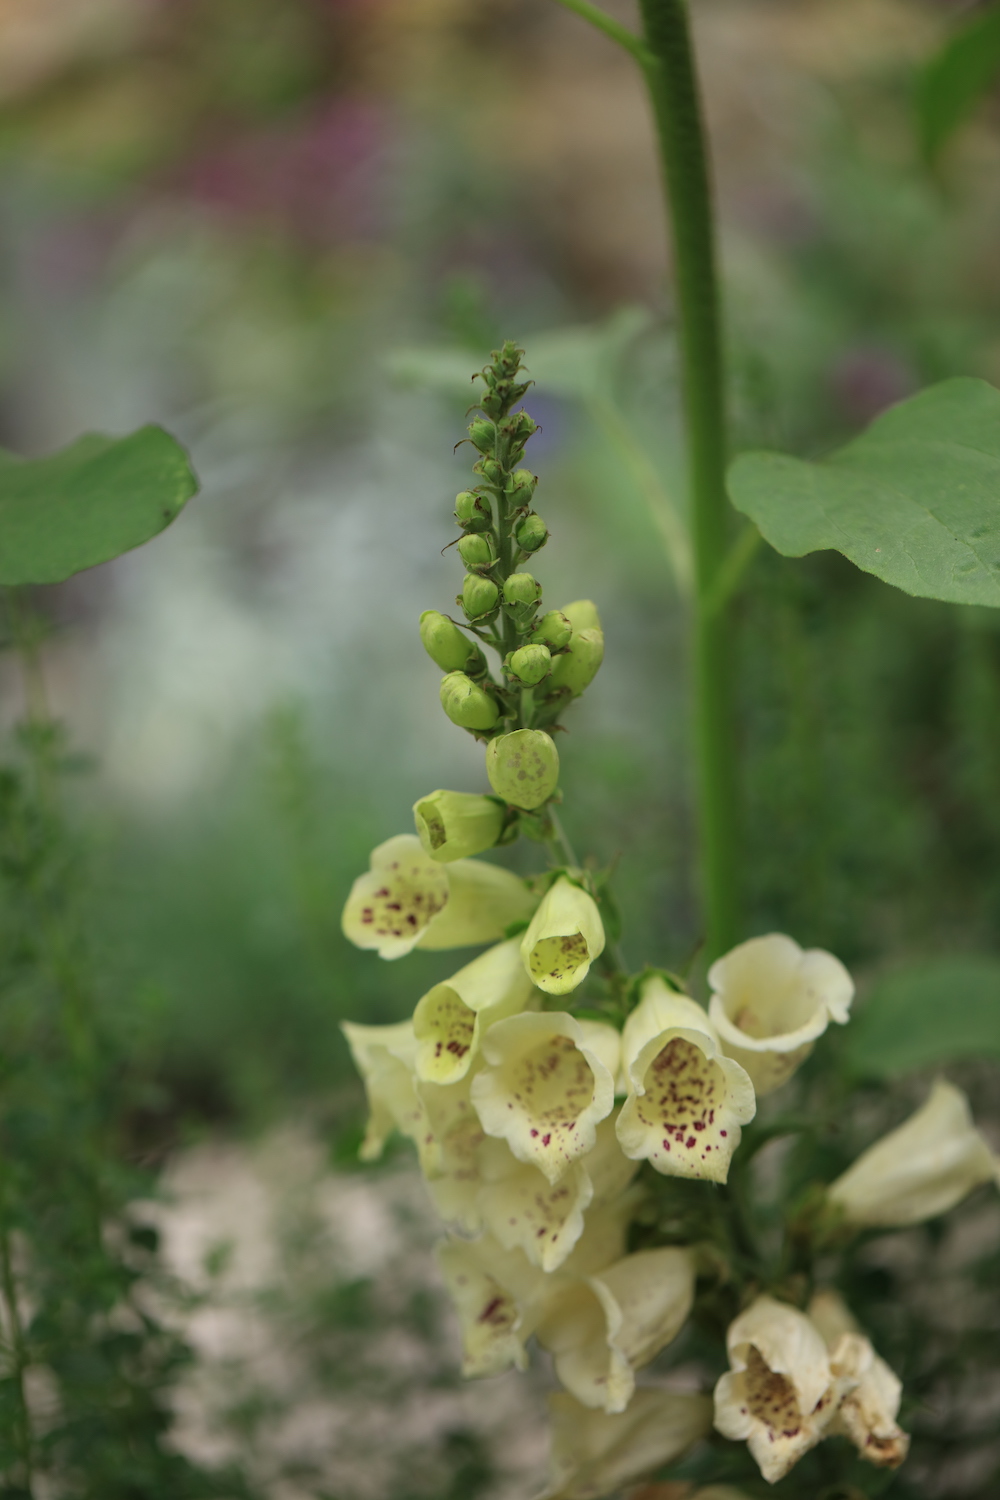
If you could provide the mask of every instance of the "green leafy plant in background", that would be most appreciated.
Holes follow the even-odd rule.
[[[64,784],[75,763],[61,730],[49,714],[40,657],[44,626],[23,585],[55,582],[142,543],[168,525],[197,486],[186,456],[176,441],[152,426],[121,441],[89,435],[53,458],[25,461],[6,454],[0,464],[0,580],[6,585],[7,647],[20,658],[26,709],[0,772],[0,1297],[4,1309],[0,1387],[0,1492],[12,1499],[52,1493],[83,1497],[202,1497],[247,1494],[238,1473],[204,1473],[164,1443],[171,1424],[170,1391],[191,1355],[165,1314],[175,1292],[158,1262],[158,1231],[131,1206],[156,1190],[153,1174],[132,1161],[131,1123],[145,1102],[123,1035],[102,1021],[93,941],[85,926],[86,854],[64,814]]]
[[[641,37],[584,0],[561,0],[634,56],[648,84],[671,214],[687,465],[693,711],[708,981],[624,966],[608,870],[575,856],[558,822],[558,758],[546,731],[558,726],[573,640],[598,617],[589,603],[546,612],[533,576],[520,585],[510,532],[534,536],[532,479],[513,467],[534,424],[515,406],[527,393],[511,343],[481,373],[487,394],[470,428],[478,482],[455,503],[465,575],[459,621],[431,610],[420,624],[425,647],[443,671],[442,704],[450,719],[483,741],[493,796],[435,791],[415,805],[417,832],[381,844],[348,898],[343,927],[354,943],[394,960],[414,948],[497,944],[419,1000],[409,1023],[345,1027],[372,1109],[362,1156],[376,1158],[394,1128],[413,1139],[432,1198],[450,1232],[439,1258],[463,1327],[464,1372],[477,1377],[526,1364],[530,1339],[549,1351],[564,1391],[552,1397],[552,1500],[597,1500],[658,1472],[705,1500],[775,1492],[803,1500],[919,1494],[920,1458],[974,1455],[986,1496],[999,1479],[988,1426],[962,1400],[970,1381],[995,1379],[995,1352],[974,1326],[948,1327],[946,1278],[933,1253],[945,1234],[940,1217],[1000,1177],[1000,1163],[975,1125],[966,1093],[941,1077],[905,1121],[889,1086],[916,1068],[996,1054],[995,965],[955,960],[887,978],[842,1037],[823,1034],[849,1022],[854,983],[836,958],[779,934],[745,937],[729,604],[751,548],[733,533],[726,493],[783,555],[833,548],[884,581],[933,600],[996,605],[1000,395],[982,381],[950,380],[889,411],[865,434],[819,463],[751,452],[729,470],[708,174],[684,0],[641,0]],[[524,832],[548,845],[549,870],[514,887],[508,872],[473,857]],[[922,1296],[891,1249],[871,1251],[897,1230],[920,1242],[937,1296]],[[637,1384],[637,1372],[655,1358],[700,1376],[702,1395]],[[994,1274],[991,1252],[964,1267],[971,1282]],[[480,644],[500,652],[500,676],[490,675]],[[573,629],[562,639],[544,633],[560,613]]]

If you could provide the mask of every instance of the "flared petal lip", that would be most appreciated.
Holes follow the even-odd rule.
[[[821,1001],[810,1020],[795,1030],[762,1038],[754,1038],[735,1025],[726,1014],[722,996],[717,993],[712,995],[709,1007],[709,1016],[724,1044],[760,1054],[793,1052],[823,1035],[832,1019],[843,1025],[849,1017],[832,1016],[826,1001]]]

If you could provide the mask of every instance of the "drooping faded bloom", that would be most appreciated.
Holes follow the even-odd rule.
[[[482,1218],[488,1230],[505,1249],[520,1248],[531,1262],[549,1273],[561,1268],[583,1234],[585,1214],[591,1209],[596,1215],[627,1188],[639,1166],[623,1156],[617,1140],[613,1120],[610,1116],[597,1125],[595,1147],[552,1184],[538,1168],[516,1160],[502,1140],[487,1140],[481,1153],[482,1186],[479,1199]]]
[[[504,1250],[486,1234],[475,1241],[449,1240],[438,1246],[437,1257],[444,1280],[459,1316],[463,1345],[462,1374],[468,1378],[491,1376],[509,1368],[526,1369],[528,1358],[525,1346],[534,1329],[547,1289],[545,1273],[530,1265],[524,1257]]]
[[[415,1065],[418,1078],[441,1084],[453,1083],[466,1076],[486,1030],[497,1021],[524,1010],[535,993],[520,961],[519,940],[514,939],[491,948],[421,998],[414,1013],[413,1026],[418,1045]]]
[[[709,1012],[726,1055],[738,1061],[751,1078],[758,1097],[780,1088],[803,1062],[830,1022],[847,1023],[855,987],[846,969],[834,956],[819,949],[803,951],[794,940],[781,934],[772,934],[743,942],[712,965],[708,977],[713,992]]]
[[[694,1294],[694,1265],[689,1250],[669,1247],[630,1254],[604,1270],[570,1286],[550,1301],[535,1330],[540,1343],[552,1352],[557,1376],[580,1403],[609,1412],[623,1412],[635,1392],[635,1373],[676,1337],[690,1313]]]
[[[597,906],[592,897],[567,877],[562,876],[557,879],[543,898],[522,940],[521,953],[527,971],[536,985],[548,993],[559,995],[569,993],[585,980],[592,963],[605,948],[605,934]]]
[[[947,1212],[976,1187],[992,1180],[1000,1184],[1000,1163],[974,1125],[968,1101],[963,1092],[945,1080],[937,1080],[926,1103],[902,1125],[864,1152],[828,1190],[829,1199],[841,1209],[848,1220],[858,1226],[896,1228],[915,1224]]]
[[[728,1327],[727,1341],[731,1370],[720,1378],[715,1389],[715,1427],[723,1436],[735,1440],[745,1440],[765,1479],[774,1484],[826,1435],[841,1399],[853,1381],[834,1374],[822,1335],[802,1311],[762,1295]]]
[[[565,1012],[517,1014],[490,1027],[481,1044],[485,1065],[472,1082],[472,1100],[487,1135],[506,1140],[515,1158],[538,1168],[550,1183],[556,1183],[573,1163],[594,1148],[597,1124],[612,1112],[620,1037],[611,1026],[577,1020]]]
[[[693,1001],[670,990],[661,978],[653,976],[643,985],[641,1002],[627,1019],[622,1036],[622,1062],[628,1078],[628,1096],[618,1119],[618,1136],[626,1157],[648,1160],[661,1174],[726,1181],[731,1156],[741,1140],[741,1126],[753,1118],[756,1107],[753,1086],[740,1064],[722,1054],[714,1027],[705,1012]]]
[[[414,803],[414,816],[417,834],[425,851],[436,863],[447,863],[476,855],[494,846],[503,828],[504,808],[494,797],[438,789]]]
[[[414,1071],[416,1044],[411,1021],[392,1025],[369,1026],[346,1021],[340,1025],[365,1088],[369,1109],[369,1117],[365,1137],[359,1152],[360,1160],[368,1162],[379,1159],[391,1132],[396,1128],[414,1139],[423,1134],[424,1111],[416,1092]]]
[[[435,949],[477,945],[500,940],[509,924],[529,918],[536,902],[522,880],[498,866],[465,859],[441,866],[428,855],[415,835],[399,835],[381,844],[371,854],[369,872],[356,878],[344,909],[342,924],[345,935],[358,947],[376,950],[383,959],[399,958],[416,947]]]
[[[902,1384],[886,1362],[879,1357],[837,1293],[825,1289],[814,1296],[808,1310],[810,1319],[819,1330],[829,1350],[833,1374],[854,1381],[853,1387],[843,1396],[829,1429],[831,1434],[841,1433],[853,1442],[862,1458],[878,1467],[897,1468],[908,1455],[910,1439],[896,1421],[901,1401]]]
[[[566,1393],[549,1396],[551,1434],[550,1483],[539,1500],[599,1500],[682,1456],[711,1430],[711,1402],[709,1397],[650,1389],[637,1390],[624,1413],[608,1414],[588,1408]]]

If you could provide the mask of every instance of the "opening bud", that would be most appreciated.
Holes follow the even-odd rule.
[[[460,539],[458,543],[458,551],[467,568],[473,569],[490,568],[496,560],[491,542],[488,536],[480,534],[468,534]]]
[[[541,587],[533,576],[527,573],[514,573],[504,582],[504,599],[508,604],[517,605],[534,605],[541,596]]]
[[[493,728],[500,718],[497,702],[486,690],[473,681],[464,672],[454,671],[444,677],[441,684],[440,695],[441,704],[450,720],[460,727],[472,730],[487,730]]]
[[[485,455],[493,454],[497,436],[496,425],[491,421],[480,419],[476,419],[469,425],[468,430],[469,437],[478,450]]]
[[[558,656],[554,662],[551,681],[553,687],[568,688],[573,697],[581,695],[594,679],[603,660],[604,652],[603,632],[597,627],[589,627],[579,630],[575,627],[566,653]]]
[[[559,756],[555,745],[549,734],[539,730],[518,730],[495,738],[487,746],[486,757],[487,774],[494,791],[508,803],[529,811],[539,807],[549,799],[557,786],[559,774]]]
[[[490,613],[496,608],[499,597],[499,589],[493,581],[474,574],[468,574],[465,579],[461,597],[461,605],[470,619],[478,619]]]
[[[545,545],[549,535],[547,528],[541,518],[536,513],[531,513],[522,519],[515,528],[515,538],[520,548],[525,551],[531,553],[535,552]]]
[[[479,532],[488,528],[492,523],[491,509],[482,497],[470,491],[464,491],[457,495],[455,506],[455,519],[469,532]]]
[[[440,790],[436,790],[414,804],[416,831],[427,854],[439,864],[473,856],[495,845],[503,828],[504,810],[497,800],[488,796]]]
[[[562,613],[569,619],[575,631],[581,631],[585,629],[602,629],[601,621],[596,607],[591,600],[578,600],[562,607]]]
[[[508,665],[510,672],[525,686],[535,686],[547,676],[551,669],[551,654],[546,646],[539,644],[528,644],[512,653]]]
[[[444,615],[434,610],[426,610],[421,614],[419,626],[422,644],[433,662],[445,672],[464,671],[474,675],[481,675],[487,663],[480,648],[465,635],[463,631]]]
[[[552,651],[559,651],[568,646],[573,634],[573,625],[565,613],[559,610],[553,610],[546,613],[539,622],[530,639],[534,643],[544,644]]]
[[[583,982],[593,962],[605,947],[605,934],[598,909],[592,897],[565,876],[560,876],[545,895],[522,940],[521,953],[527,970],[538,987],[551,994],[566,994]]]

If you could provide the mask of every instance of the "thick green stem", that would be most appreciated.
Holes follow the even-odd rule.
[[[735,735],[731,680],[732,659],[728,611],[720,599],[719,579],[728,550],[729,509],[725,490],[726,428],[713,220],[705,142],[685,0],[639,0],[646,43],[655,60],[644,67],[657,129],[673,242],[694,560],[694,715],[697,793],[701,840],[707,955],[710,961],[739,938],[739,848]]]

